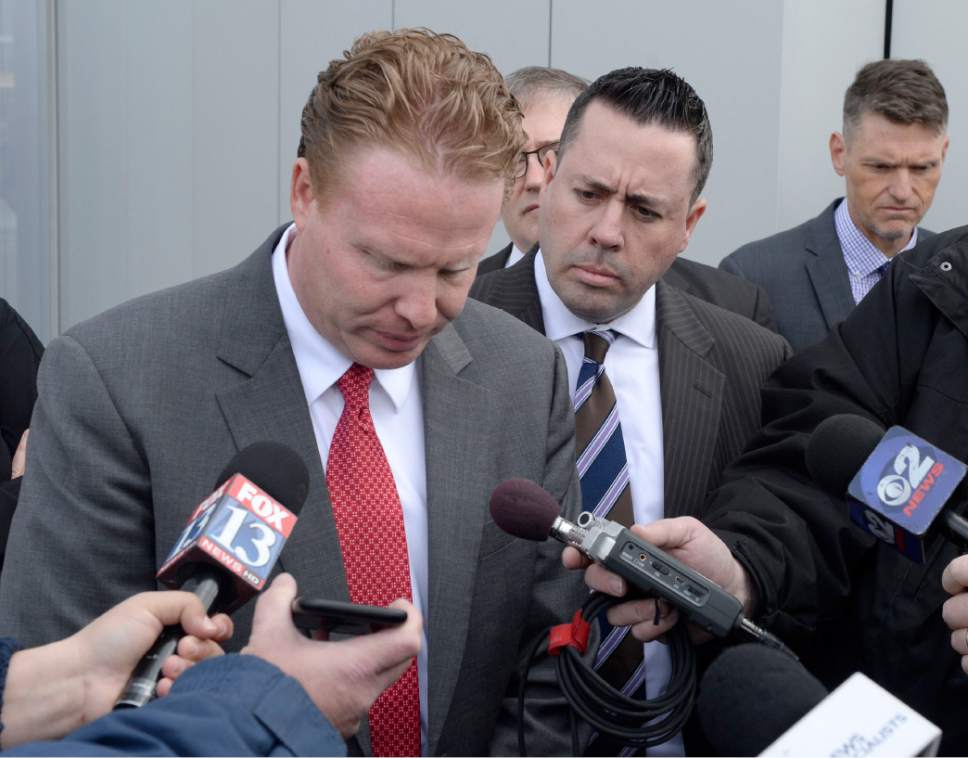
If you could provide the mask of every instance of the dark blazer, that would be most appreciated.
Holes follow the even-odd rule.
[[[0,566],[3,561],[10,525],[18,500],[21,480],[10,480],[12,458],[24,431],[28,427],[36,396],[36,377],[43,351],[43,347],[33,331],[14,309],[0,297]]]
[[[796,227],[742,246],[721,261],[720,268],[745,279],[765,289],[773,306],[779,333],[785,337],[796,351],[822,340],[836,324],[844,320],[854,307],[848,272],[834,224],[834,213],[842,198],[838,198],[818,216]],[[919,227],[919,241],[933,234]]]
[[[738,277],[702,263],[678,257],[662,278],[664,282],[703,300],[744,316],[773,331],[778,331],[767,292],[761,287]],[[478,265],[477,278],[502,269],[506,266],[512,248],[510,244],[495,254],[484,259]]]
[[[481,260],[478,265],[477,273],[477,277],[502,269],[506,266],[511,252],[513,248],[513,243],[508,243],[508,245],[492,255]]]
[[[835,414],[858,414],[887,427],[900,424],[963,461],[968,452],[968,225],[929,237],[900,258],[843,323],[822,342],[798,354],[771,377],[763,391],[764,427],[743,456],[726,469],[723,485],[707,506],[705,519],[735,551],[757,589],[762,619],[798,649],[806,665],[830,687],[859,669],[942,728],[941,755],[968,755],[968,724],[963,707],[968,700],[968,681],[940,611],[948,597],[939,581],[944,568],[960,551],[948,540],[931,538],[922,564],[905,559],[894,547],[875,540],[848,519],[843,493],[828,493],[808,474],[807,449],[817,424]],[[948,505],[964,511],[964,482]]]
[[[695,515],[708,493],[717,486],[723,467],[741,453],[747,441],[760,427],[760,386],[790,354],[790,348],[781,337],[740,316],[698,299],[660,280],[656,293],[656,322],[660,372],[665,468],[665,516]],[[470,296],[505,311],[544,334],[541,306],[534,275],[534,253],[513,266],[476,279]]]
[[[42,466],[28,466],[0,587],[0,631],[33,645],[62,638],[129,595],[156,587],[154,576],[197,503],[210,492],[220,471],[239,449],[259,440],[275,440],[301,453],[309,471],[310,491],[278,566],[294,575],[303,594],[349,600],[340,547],[312,422],[272,278],[271,255],[285,227],[281,227],[238,267],[131,301],[72,328],[50,344],[41,367],[30,445]],[[459,317],[434,336],[417,362],[425,436],[428,569],[427,623],[429,686],[427,754],[468,755],[507,754],[515,742],[510,727],[514,698],[506,697],[522,650],[539,630],[568,619],[586,596],[579,573],[562,569],[559,546],[517,539],[497,528],[486,506],[496,484],[518,476],[541,483],[574,519],[580,497],[575,466],[574,425],[564,360],[552,344],[505,314],[470,300]],[[543,737],[531,736],[535,751],[559,754],[568,751],[568,729],[543,718],[533,722]],[[234,648],[246,642],[252,604],[237,612]],[[368,751],[368,731],[364,722],[357,740]]]

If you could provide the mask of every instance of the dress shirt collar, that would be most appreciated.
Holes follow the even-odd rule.
[[[535,259],[535,278],[541,304],[546,336],[554,342],[593,329],[603,330],[610,329],[634,341],[644,347],[654,349],[656,344],[655,315],[655,286],[650,287],[639,301],[632,309],[607,324],[595,324],[579,317],[570,311],[554,291],[548,279],[540,248]]]
[[[869,276],[891,260],[872,243],[856,226],[850,216],[846,199],[840,202],[835,212],[834,217],[836,231],[848,270],[856,276],[861,277]],[[918,229],[916,225],[909,241],[899,253],[913,248],[917,244]]]
[[[286,262],[287,251],[295,229],[294,223],[286,229],[273,253],[272,268],[276,291],[308,404],[312,404],[328,389],[333,386],[352,364],[352,360],[343,354],[326,339],[317,332],[305,314],[292,287]],[[388,395],[398,412],[413,387],[415,375],[415,362],[399,368],[374,370],[374,375],[378,384]]]
[[[511,250],[509,251],[508,258],[505,265],[505,268],[509,268],[524,258],[526,253],[522,251],[512,242]]]

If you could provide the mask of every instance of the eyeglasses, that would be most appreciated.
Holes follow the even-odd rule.
[[[531,155],[536,156],[539,166],[543,166],[547,155],[551,152],[557,151],[560,142],[556,141],[542,146],[535,150],[529,151],[523,151],[519,153],[515,165],[515,171],[514,178],[517,179],[525,176],[528,170],[528,162]]]

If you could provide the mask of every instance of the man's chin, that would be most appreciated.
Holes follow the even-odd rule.
[[[415,361],[422,353],[429,342],[429,338],[424,338],[412,346],[389,346],[368,340],[357,344],[350,347],[351,359],[355,362],[376,370],[389,370],[403,367]]]

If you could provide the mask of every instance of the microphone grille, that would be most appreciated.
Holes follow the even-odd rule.
[[[757,644],[743,644],[728,649],[712,663],[701,681],[697,707],[703,733],[719,755],[751,756],[759,754],[829,694],[825,687],[800,664],[784,652]]]
[[[852,479],[884,435],[885,430],[877,423],[865,417],[854,414],[839,414],[827,418],[818,425],[809,439],[805,454],[805,463],[810,476],[829,493],[837,497],[843,497]]]
[[[224,468],[216,481],[216,487],[220,485],[234,474],[242,474],[297,516],[303,505],[307,496],[309,487],[309,478],[308,471],[300,455],[287,445],[271,441],[260,441],[247,446],[237,453]]]
[[[504,481],[495,488],[490,499],[490,512],[495,523],[504,531],[518,537],[534,541],[544,541],[548,537],[553,524],[560,512],[560,506],[553,496],[534,482],[521,478]]]

